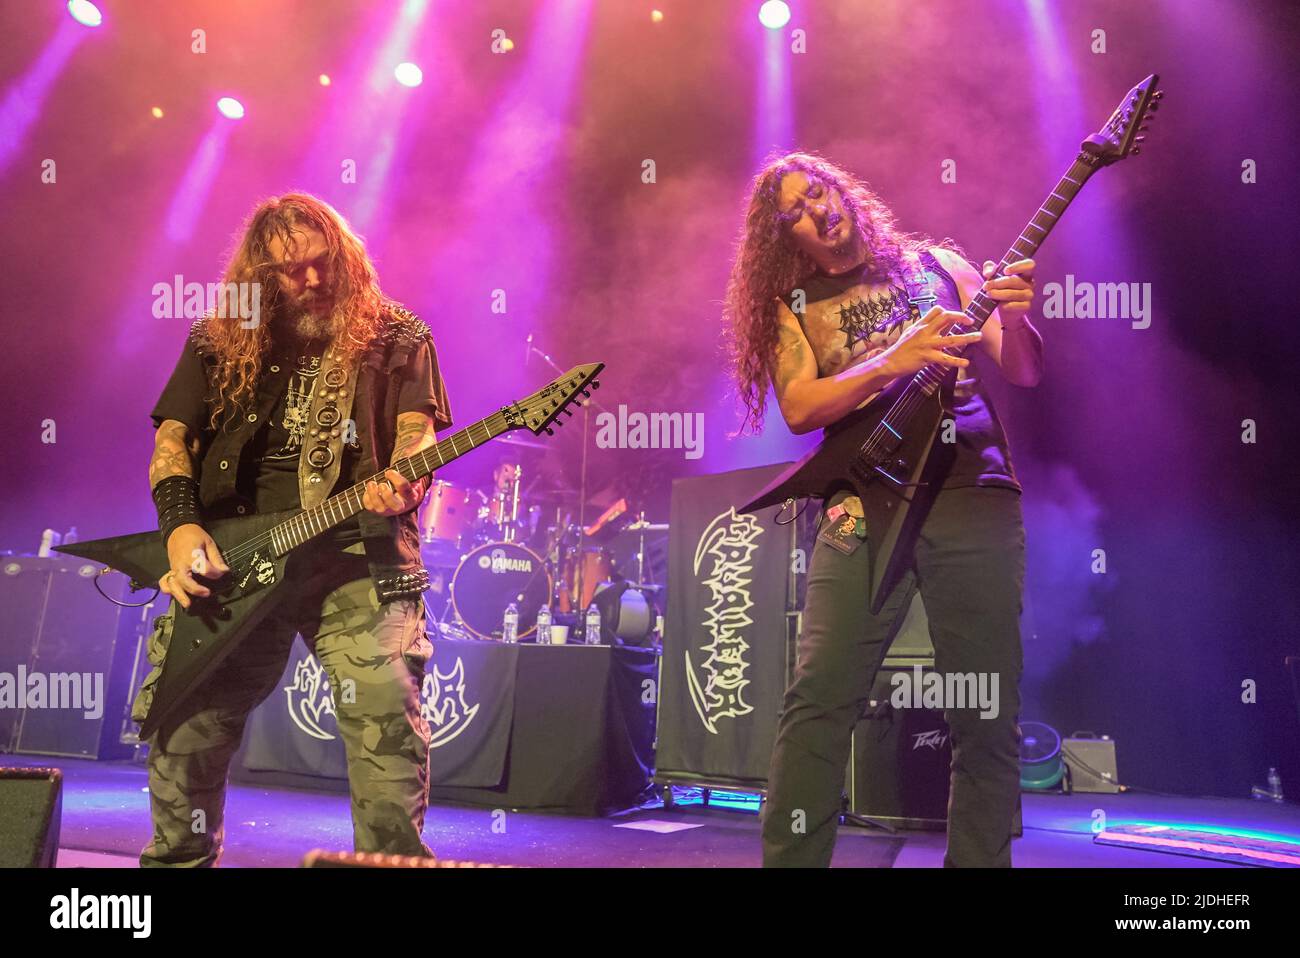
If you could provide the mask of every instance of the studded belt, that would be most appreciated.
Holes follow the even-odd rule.
[[[379,579],[376,584],[376,592],[379,602],[387,602],[395,599],[420,596],[429,587],[429,576],[428,571],[422,568],[415,571],[401,574],[396,576]]]

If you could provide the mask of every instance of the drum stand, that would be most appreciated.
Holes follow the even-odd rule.
[[[574,611],[578,616],[579,623],[585,621],[585,609],[576,609],[584,593],[583,532],[585,528],[585,515],[587,484],[589,421],[590,409],[593,405],[602,411],[609,412],[602,404],[592,396],[588,396],[582,404],[582,414],[583,422],[581,452],[578,527],[579,532],[576,583],[576,593],[573,599]],[[528,351],[537,355],[562,377],[566,372],[545,353],[532,345],[531,334],[528,339]]]

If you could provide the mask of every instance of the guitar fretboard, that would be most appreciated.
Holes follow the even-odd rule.
[[[232,550],[227,559],[237,563],[251,557],[258,549],[267,549],[276,556],[280,556],[336,526],[362,511],[366,483],[387,481],[382,473],[371,477],[327,499],[315,507],[300,512]],[[510,429],[505,414],[501,410],[437,442],[434,446],[401,459],[387,467],[395,470],[411,482],[423,477]]]

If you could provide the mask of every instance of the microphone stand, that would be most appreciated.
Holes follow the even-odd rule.
[[[592,405],[605,412],[609,411],[593,396],[587,396],[582,404],[583,416],[583,430],[581,450],[579,520],[579,539],[575,588],[576,592],[573,598],[575,606],[581,602],[583,593],[585,570],[585,554],[582,538],[585,534],[585,513],[587,484],[589,420],[589,410]],[[562,376],[566,372],[546,353],[532,345],[532,334],[528,334],[526,357],[535,354]],[[584,625],[584,640],[586,640],[585,631],[585,608],[577,611]]]

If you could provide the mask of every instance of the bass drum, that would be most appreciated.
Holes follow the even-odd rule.
[[[553,580],[543,560],[529,549],[515,543],[493,542],[474,549],[462,559],[454,575],[451,588],[453,609],[467,631],[480,639],[501,641],[505,610],[511,602],[515,603],[519,613],[518,636],[520,640],[535,633],[537,612],[542,605],[551,602]]]

